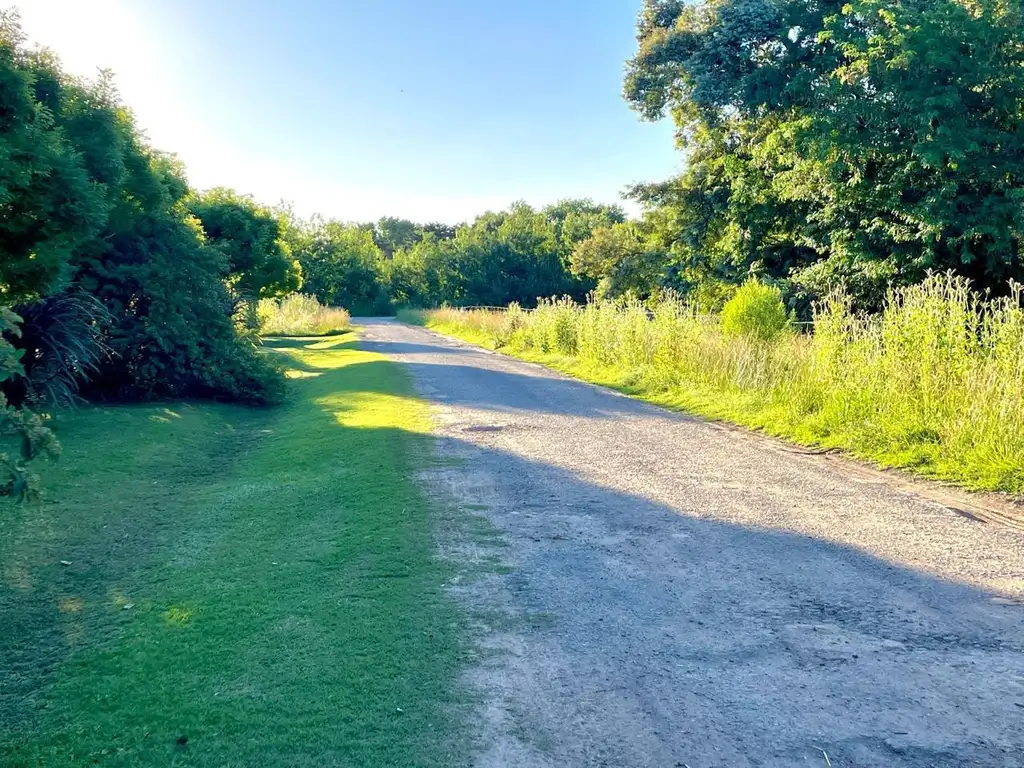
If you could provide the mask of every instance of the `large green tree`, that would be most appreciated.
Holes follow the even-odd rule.
[[[813,290],[840,279],[853,284],[870,303],[889,281],[917,281],[929,269],[953,269],[993,288],[1023,275],[1020,255],[1024,218],[1024,44],[1020,2],[997,0],[857,0],[851,2],[796,0],[646,0],[638,25],[639,52],[628,66],[625,97],[648,119],[672,115],[689,164],[684,174],[668,183],[638,190],[638,196],[650,204],[679,208],[672,255],[684,271],[704,271],[738,280],[750,272],[795,279]]]
[[[70,260],[76,248],[97,234],[106,219],[107,207],[98,178],[90,176],[81,153],[55,118],[54,112],[61,109],[60,88],[52,70],[52,56],[26,52],[17,18],[11,11],[0,11],[0,302],[8,305],[37,297],[58,286],[68,276]]]

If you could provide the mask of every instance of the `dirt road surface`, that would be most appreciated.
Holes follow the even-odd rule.
[[[1024,532],[972,520],[881,479],[748,434],[650,406],[527,364],[391,321],[366,319],[363,345],[404,363],[424,397],[436,405],[439,461],[424,479],[449,510],[441,528],[439,550],[460,566],[450,590],[476,619],[475,660],[465,682],[477,699],[476,766],[686,766],[690,768],[764,766],[1024,766]]]

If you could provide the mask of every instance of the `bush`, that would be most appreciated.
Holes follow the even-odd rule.
[[[10,405],[4,395],[0,392],[0,495],[13,496],[22,500],[33,500],[39,498],[39,478],[31,468],[33,460],[43,457],[56,458],[60,453],[60,446],[53,433],[44,423],[39,415],[26,408],[16,408]],[[20,336],[21,317],[5,308],[0,310],[0,384],[7,384],[11,379],[24,377],[25,372],[21,362],[23,351],[15,348],[8,339]]]
[[[324,306],[314,296],[294,293],[280,299],[261,299],[257,306],[257,314],[259,322],[259,330],[262,335],[279,336],[310,336],[323,335],[345,331],[350,327],[350,317],[348,312],[342,308]]]
[[[21,361],[25,374],[9,380],[4,386],[9,402],[19,407],[27,403],[59,407],[73,405],[78,398],[78,392],[89,376],[99,371],[99,367],[109,356],[111,351],[104,341],[104,330],[112,322],[112,316],[98,299],[83,291],[73,288],[15,308],[23,320],[20,335],[8,338],[23,353]]]
[[[722,330],[729,336],[746,336],[766,341],[776,338],[789,326],[790,322],[780,289],[774,286],[765,285],[755,280],[749,280],[741,286],[730,300],[725,303],[721,315]]]
[[[101,247],[80,257],[79,284],[105,304],[113,320],[105,330],[104,341],[113,351],[89,380],[84,392],[98,398],[124,400],[186,397],[209,398],[260,405],[280,402],[284,391],[284,377],[260,352],[254,340],[241,337],[234,323],[235,303],[223,281],[223,260],[217,250],[204,244],[198,222],[172,211],[136,216],[119,231],[111,232]]]

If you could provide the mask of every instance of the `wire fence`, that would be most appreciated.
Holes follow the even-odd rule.
[[[508,306],[469,305],[471,306],[466,306],[444,307],[447,309],[466,312],[477,311],[504,312],[508,311]],[[794,321],[790,324],[799,328],[800,330],[809,332],[813,330],[815,324],[814,321]],[[703,322],[712,323],[719,321],[719,315],[711,314],[699,314],[694,316],[694,318]],[[652,310],[647,310],[647,316],[649,320],[653,320],[654,314]],[[529,313],[536,311],[534,308],[522,308],[521,311]]]

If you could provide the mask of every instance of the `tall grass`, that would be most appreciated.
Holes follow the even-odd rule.
[[[971,291],[964,279],[938,274],[919,285],[892,292],[881,315],[856,315],[843,295],[835,295],[817,307],[813,335],[784,330],[772,339],[725,333],[719,321],[699,315],[678,300],[665,300],[651,311],[637,304],[596,303],[583,306],[561,300],[544,302],[529,314],[514,307],[506,312],[439,310],[424,314],[419,320],[430,327],[536,360],[599,383],[608,384],[652,400],[756,428],[804,443],[842,449],[887,465],[904,467],[980,489],[1024,493],[1024,308],[1019,285],[1005,298],[986,300]]]
[[[350,315],[345,309],[321,305],[314,296],[295,293],[280,299],[261,299],[256,308],[261,334],[269,336],[307,336],[322,335],[347,330],[350,326]]]

